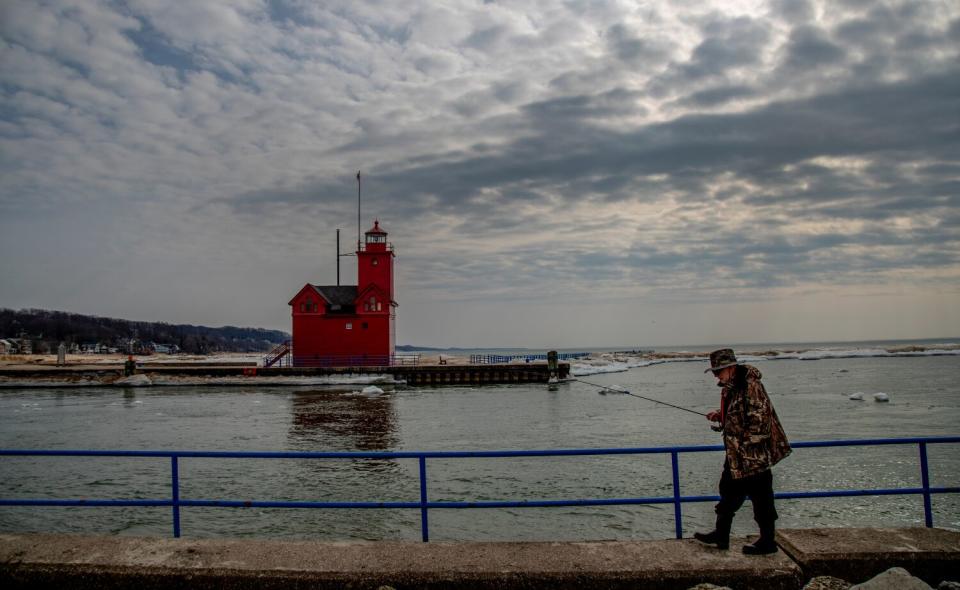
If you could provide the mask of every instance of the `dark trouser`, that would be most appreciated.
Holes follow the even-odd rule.
[[[728,531],[734,515],[743,504],[745,500],[749,495],[753,506],[754,518],[758,524],[762,535],[773,531],[775,521],[778,517],[774,504],[774,497],[772,485],[772,472],[768,470],[758,474],[734,480],[726,462],[719,484],[720,502],[714,507],[717,514],[717,529]]]

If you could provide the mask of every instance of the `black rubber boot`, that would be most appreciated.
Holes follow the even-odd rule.
[[[732,524],[732,516],[723,516],[717,515],[716,529],[708,533],[694,533],[694,538],[703,543],[710,545],[714,545],[719,549],[725,550],[729,548],[730,529]]]
[[[775,530],[773,524],[761,526],[761,534],[759,539],[752,544],[743,546],[742,551],[745,555],[765,555],[775,553],[779,550],[775,540]]]

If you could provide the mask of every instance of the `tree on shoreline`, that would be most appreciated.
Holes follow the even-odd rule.
[[[68,312],[37,309],[16,310],[0,308],[0,338],[26,338],[32,340],[35,353],[55,350],[61,341],[69,345],[102,344],[126,352],[132,341],[138,342],[139,351],[145,351],[149,343],[177,345],[182,353],[205,354],[220,352],[264,352],[291,337],[285,332],[258,328],[227,326],[217,328],[185,324],[176,325],[160,322],[146,322],[77,314]]]

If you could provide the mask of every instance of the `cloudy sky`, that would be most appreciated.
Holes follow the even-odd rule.
[[[399,345],[573,347],[842,340],[960,336],[960,4],[953,0],[739,0],[704,2],[585,0],[446,1],[174,0],[1,0],[0,22],[0,306],[46,308],[143,320],[290,329],[288,301],[304,283],[335,284],[335,230],[340,227],[345,251],[356,239],[356,170],[363,170],[363,229],[378,217],[396,248]],[[355,262],[344,258],[341,282],[355,284]]]

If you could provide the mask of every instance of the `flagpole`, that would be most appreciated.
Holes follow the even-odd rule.
[[[361,249],[361,241],[360,237],[361,227],[361,174],[359,169],[357,174],[358,190],[358,220],[357,243],[357,251],[359,252]]]

